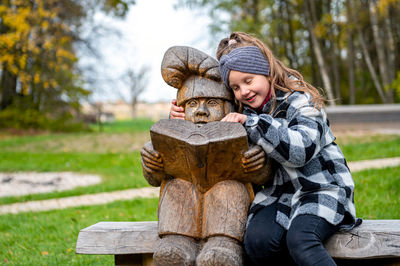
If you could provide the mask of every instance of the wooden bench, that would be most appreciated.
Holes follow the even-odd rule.
[[[153,265],[152,260],[152,254],[159,239],[157,232],[157,222],[151,222],[100,222],[91,226],[81,230],[77,239],[76,250],[76,254],[111,254],[115,256],[115,265]],[[338,232],[325,243],[326,248],[339,265],[400,265],[400,220],[364,220],[362,225],[349,232]]]

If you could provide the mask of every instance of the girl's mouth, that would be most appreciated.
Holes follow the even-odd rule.
[[[254,95],[246,99],[248,102],[253,102],[255,99],[256,95]]]

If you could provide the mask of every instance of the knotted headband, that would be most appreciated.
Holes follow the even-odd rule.
[[[254,46],[247,46],[236,48],[229,53],[221,57],[219,63],[219,67],[222,79],[226,86],[229,87],[229,75],[231,70],[233,70],[247,73],[258,74],[269,76],[270,72],[270,65],[264,55],[258,47]]]

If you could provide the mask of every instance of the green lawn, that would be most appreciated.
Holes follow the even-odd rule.
[[[149,129],[153,122],[148,120],[123,121],[104,125],[103,132],[97,132],[66,134],[51,134],[32,136],[3,136],[0,140],[0,172],[31,171],[45,172],[52,171],[71,171],[101,175],[103,183],[99,184],[56,193],[34,194],[27,196],[0,198],[0,204],[19,202],[94,193],[149,186],[143,177],[140,161],[140,150],[144,143],[149,140]]]
[[[74,208],[47,212],[31,213],[23,213],[15,215],[2,215],[0,221],[0,265],[93,265],[113,265],[113,256],[99,255],[79,255],[75,254],[76,239],[80,230],[100,221],[143,221],[156,220],[157,199],[137,199],[130,201],[120,201],[105,205]]]
[[[0,204],[61,197],[148,186],[142,175],[140,163],[140,149],[145,142],[149,140],[149,128],[153,122],[148,120],[126,121],[104,125],[101,132],[95,124],[92,132],[67,134],[48,134],[32,136],[12,136],[0,133],[0,171],[70,171],[97,174],[102,177],[103,183],[94,186],[77,188],[69,191],[40,194],[25,196],[0,198]],[[100,221],[135,221],[156,220],[157,199],[138,199],[130,201],[118,201],[111,204],[35,213],[23,213],[15,215],[0,215],[0,264],[11,265],[108,265],[113,264],[113,256],[75,255],[76,240],[79,230]],[[382,169],[368,170],[352,173],[356,184],[355,197],[357,216],[366,219],[400,219],[400,167]],[[352,137],[337,140],[348,161],[400,156],[400,136],[363,136],[359,138]]]

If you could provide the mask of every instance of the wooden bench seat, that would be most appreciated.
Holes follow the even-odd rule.
[[[152,254],[159,239],[157,232],[157,222],[152,221],[150,222],[100,222],[81,230],[77,239],[76,250],[76,254],[110,254],[115,255],[115,265],[152,265]],[[325,243],[326,248],[339,265],[400,265],[400,220],[364,220],[362,225],[349,232],[338,232]]]

